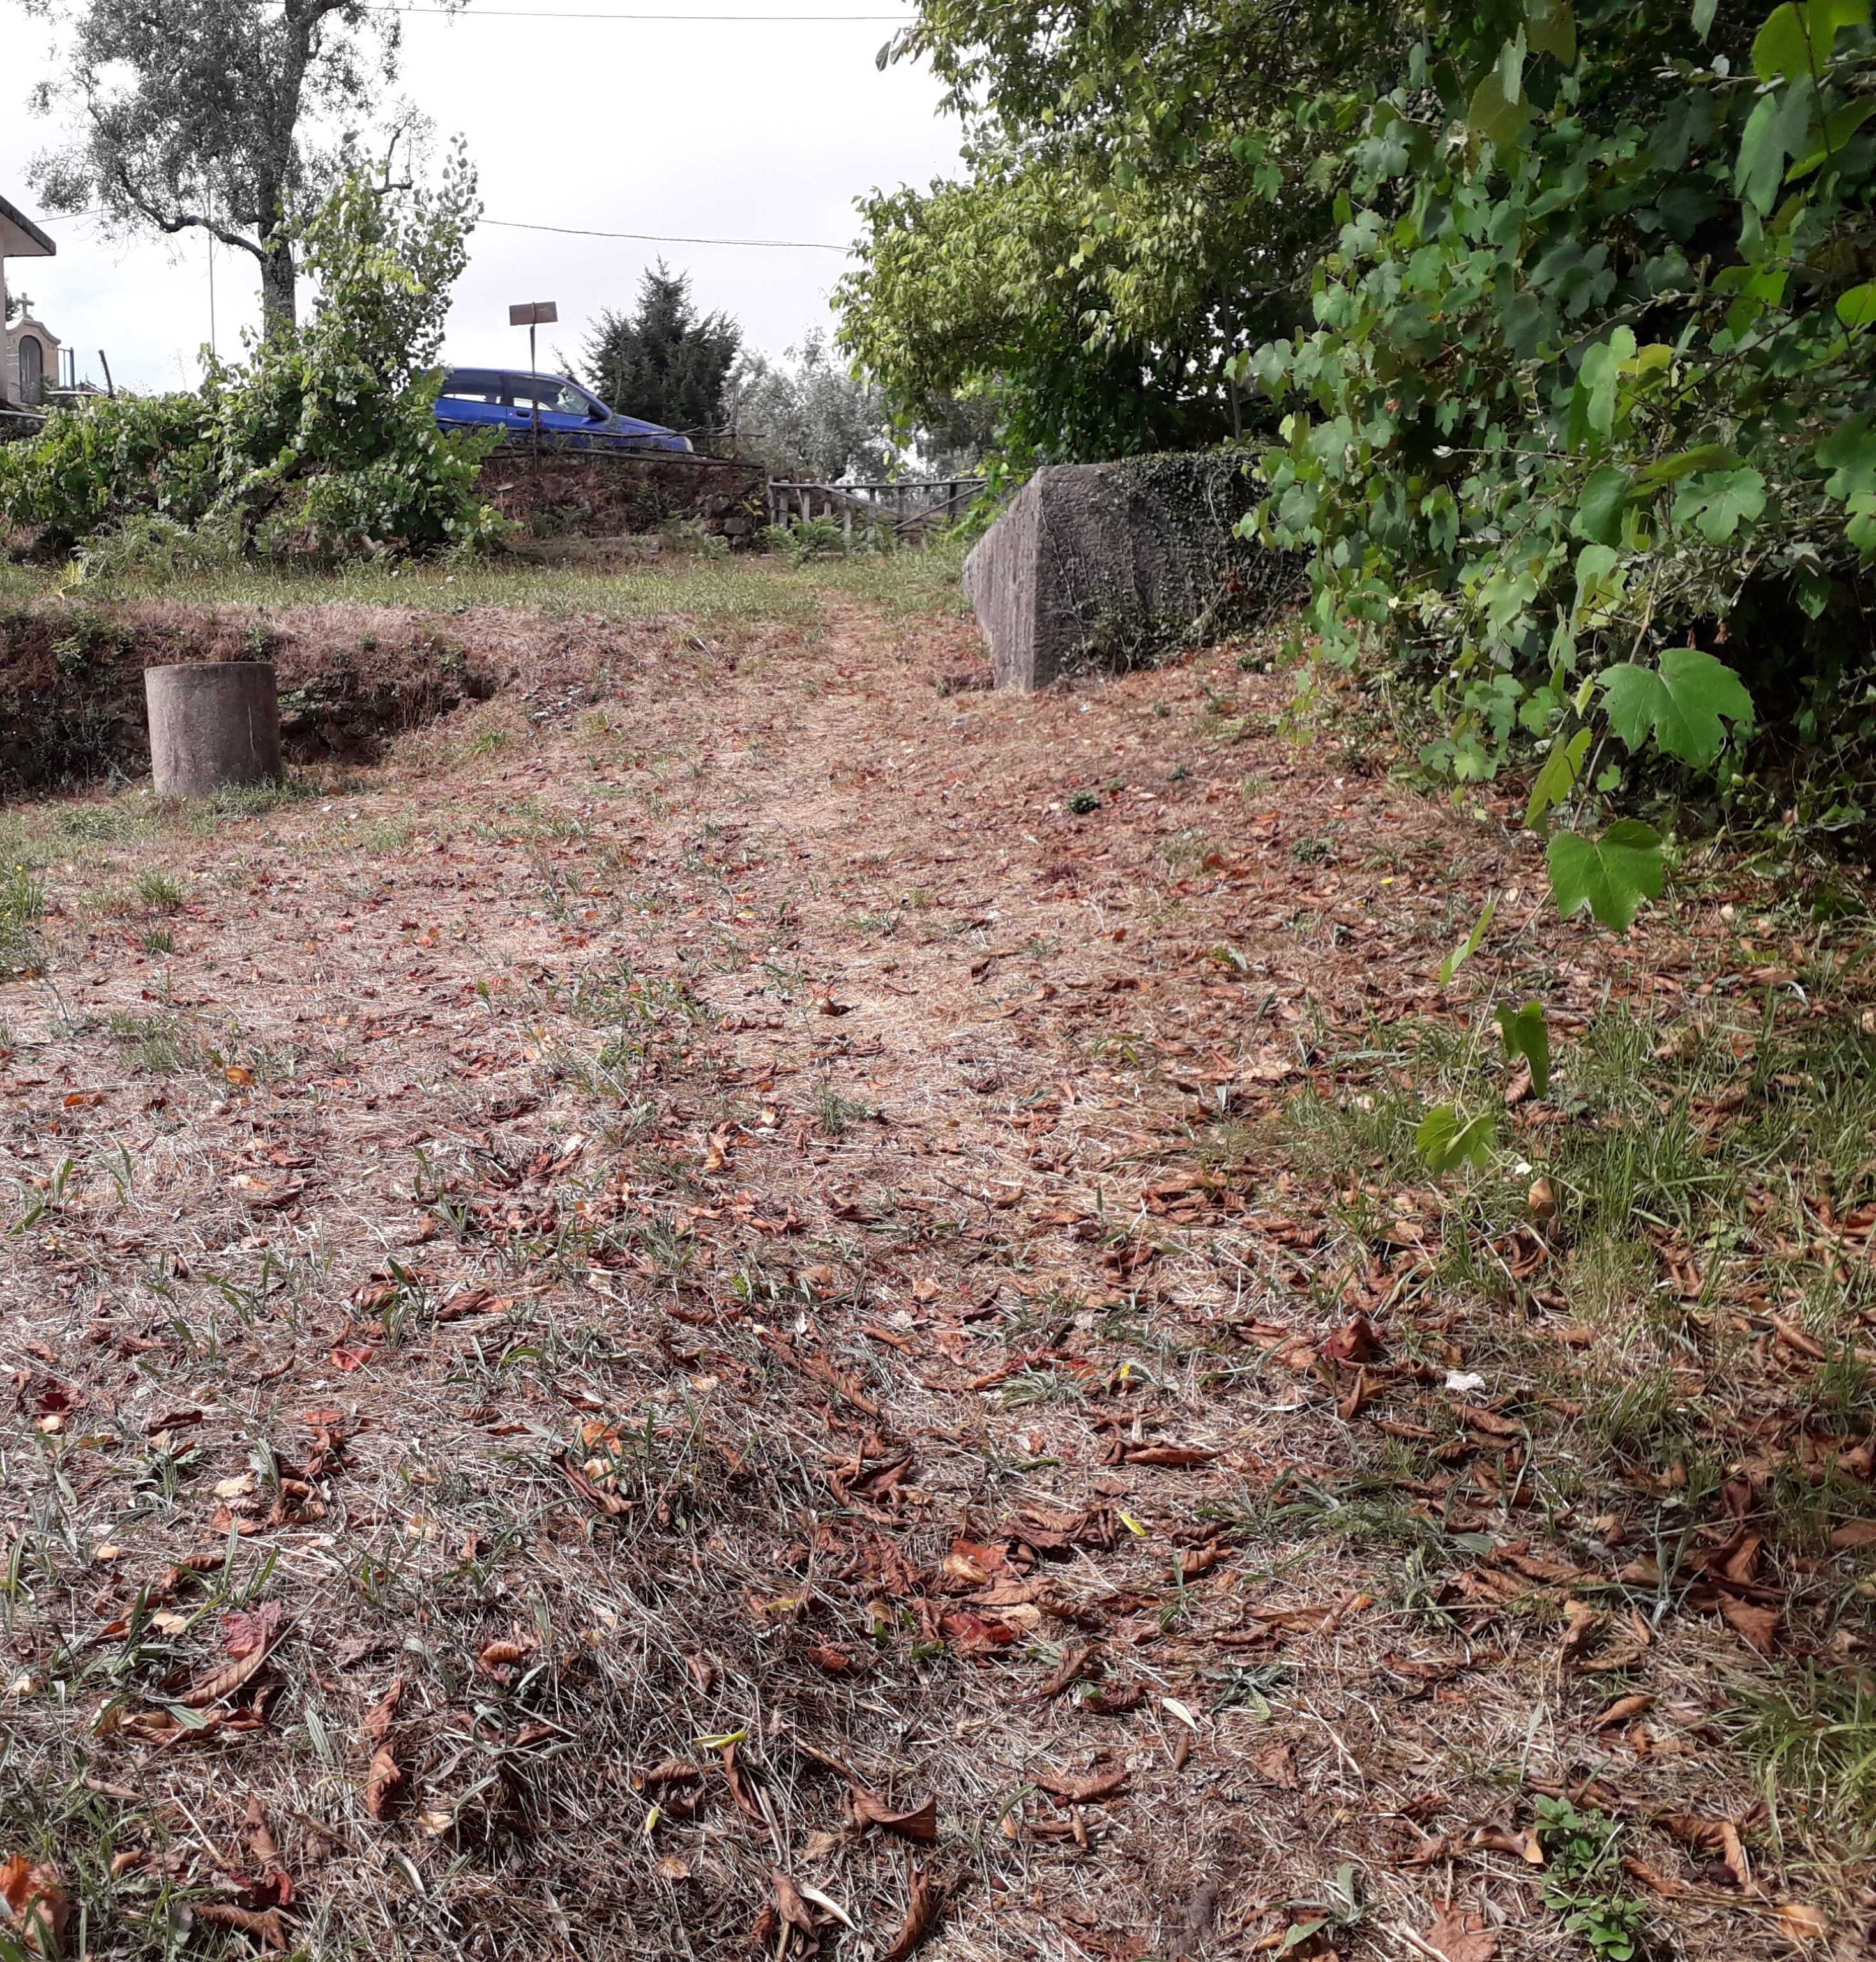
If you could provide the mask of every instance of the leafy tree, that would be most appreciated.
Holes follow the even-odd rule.
[[[317,132],[362,122],[396,75],[401,28],[395,11],[353,0],[22,0],[27,11],[54,22],[65,54],[63,75],[34,92],[40,113],[68,110],[78,129],[70,144],[37,160],[33,180],[49,209],[68,212],[98,207],[124,228],[173,235],[199,228],[257,261],[268,331],[289,330],[297,318],[295,228],[343,167],[339,152],[318,148]]]
[[[885,401],[877,385],[855,376],[832,358],[822,335],[812,332],[777,365],[758,355],[744,357],[731,381],[727,411],[739,451],[761,457],[776,475],[800,481],[832,482],[850,476],[864,479],[884,478],[898,460]]]
[[[816,330],[774,364],[760,355],[745,356],[730,379],[726,412],[740,452],[761,458],[781,477],[815,482],[967,475],[979,468],[994,435],[1000,405],[994,396],[939,400],[926,420],[908,430],[897,425],[882,388],[836,359],[824,336]]]
[[[62,545],[126,534],[161,545],[172,560],[180,535],[211,536],[231,550],[327,556],[477,544],[499,522],[475,493],[480,462],[494,439],[445,435],[432,413],[441,374],[436,366],[451,289],[466,260],[467,235],[479,211],[474,174],[458,149],[435,189],[386,187],[353,159],[295,237],[317,294],[310,321],[262,340],[245,364],[215,368],[199,392],[142,399],[127,395],[53,414],[37,439],[0,449],[0,516]]]
[[[1232,356],[1306,321],[1309,270],[1333,232],[1329,200],[1345,167],[1337,129],[1297,104],[1371,81],[1384,86],[1412,40],[1407,8],[1328,0],[1303,9],[1281,0],[1106,0],[1067,9],[1050,0],[922,0],[916,22],[882,50],[882,59],[927,59],[963,125],[968,177],[921,191],[878,192],[863,203],[862,264],[841,285],[842,343],[915,418],[946,396],[988,385],[1002,390],[1005,444],[1016,454],[1097,458],[1210,443],[1243,431],[1245,404],[1230,368]]]
[[[672,273],[662,260],[643,273],[635,308],[629,315],[608,310],[601,314],[589,337],[583,354],[589,385],[617,411],[681,430],[713,430],[723,426],[726,386],[742,345],[742,328],[722,312],[700,316],[691,297],[689,275]]]

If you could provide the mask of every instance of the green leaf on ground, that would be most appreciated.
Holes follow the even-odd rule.
[[[1464,1118],[1454,1104],[1444,1104],[1431,1110],[1418,1128],[1415,1146],[1431,1171],[1440,1174],[1466,1162],[1481,1167],[1488,1161],[1495,1136],[1495,1120],[1489,1110]]]
[[[1547,1023],[1542,1003],[1533,999],[1517,1011],[1502,1005],[1495,1010],[1508,1060],[1523,1056],[1530,1064],[1533,1088],[1540,1099],[1547,1094],[1550,1072],[1550,1050]]]
[[[1467,937],[1447,956],[1438,972],[1441,986],[1447,985],[1478,949],[1495,918],[1498,903],[1495,898],[1487,902],[1480,916]]]

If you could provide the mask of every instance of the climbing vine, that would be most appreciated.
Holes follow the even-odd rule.
[[[1745,742],[1769,708],[1802,737],[1868,711],[1871,648],[1869,561],[1876,556],[1876,433],[1871,409],[1876,300],[1876,56],[1868,0],[1788,0],[1770,12],[1686,0],[1492,0],[1451,13],[1418,44],[1391,92],[1339,110],[1351,129],[1336,241],[1314,273],[1312,328],[1259,348],[1240,367],[1285,407],[1259,526],[1268,540],[1313,554],[1311,628],[1328,660],[1389,662],[1423,683],[1444,725],[1423,761],[1461,782],[1530,762],[1527,823],[1543,831],[1556,906],[1622,930],[1664,887],[1667,841],[1632,806],[1638,765],[1736,799],[1751,784]],[[1428,1154],[1453,1162],[1490,1143],[1450,1113]],[[1823,822],[1862,822],[1862,783],[1849,772],[1830,786]]]

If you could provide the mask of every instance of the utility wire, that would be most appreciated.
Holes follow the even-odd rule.
[[[502,18],[546,21],[558,20],[671,23],[726,23],[791,24],[809,23],[907,24],[904,14],[695,13],[636,12],[509,9],[476,7],[465,11],[438,6],[381,5],[368,6],[366,11],[391,14],[442,15],[457,19]]]
[[[766,238],[726,238],[608,231],[483,219],[479,223],[501,228],[512,228],[576,236],[646,242],[780,249],[816,250],[847,254],[851,247],[824,242]]]
[[[852,247],[822,241],[790,241],[783,239],[722,238],[618,232],[493,219],[485,217],[477,219],[477,225],[631,241],[770,249],[815,250],[847,254]],[[100,208],[56,215],[60,222],[110,216],[108,211]]]

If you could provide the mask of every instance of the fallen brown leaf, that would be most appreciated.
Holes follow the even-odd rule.
[[[795,1883],[789,1876],[777,1870],[771,1876],[777,1910],[783,1923],[810,1936],[815,1932],[817,1924],[814,1914]]]
[[[1598,1731],[1617,1727],[1645,1711],[1655,1701],[1651,1693],[1638,1692],[1617,1698],[1592,1720],[1590,1728]]]
[[[228,1698],[246,1685],[264,1665],[270,1651],[264,1647],[256,1650],[243,1659],[222,1666],[179,1699],[183,1708],[201,1710]]]
[[[362,1721],[362,1732],[367,1741],[376,1745],[382,1743],[388,1734],[405,1686],[405,1679],[400,1673],[395,1676],[379,1702],[367,1712]]]
[[[216,1926],[227,1927],[251,1936],[266,1952],[283,1952],[291,1945],[285,1922],[277,1907],[257,1911],[229,1903],[198,1902],[192,1905],[191,1911],[196,1919]]]
[[[276,1601],[265,1603],[253,1611],[233,1611],[221,1618],[224,1646],[231,1660],[243,1660],[269,1647],[276,1637],[282,1615],[281,1604]]]
[[[1721,1594],[1718,1606],[1722,1618],[1760,1654],[1769,1658],[1773,1652],[1780,1618],[1778,1609],[1741,1600],[1729,1594]]]
[[[1220,1456],[1217,1451],[1195,1446],[1170,1445],[1140,1446],[1127,1450],[1124,1462],[1131,1465],[1182,1468],[1209,1463]]]
[[[1126,1785],[1129,1774],[1124,1766],[1077,1777],[1040,1775],[1034,1781],[1038,1788],[1064,1803],[1079,1804],[1096,1803],[1118,1794]]]
[[[700,1767],[685,1761],[665,1760],[649,1772],[633,1778],[634,1788],[642,1791],[671,1785],[691,1785],[700,1782],[703,1775]]]
[[[1735,1884],[1744,1890],[1750,1887],[1750,1874],[1741,1837],[1736,1823],[1728,1819],[1720,1823],[1722,1861]]]
[[[370,1762],[365,1788],[365,1803],[368,1815],[375,1820],[382,1818],[390,1803],[406,1781],[406,1775],[397,1762],[389,1745],[381,1745]]]
[[[1335,1361],[1359,1364],[1379,1362],[1385,1353],[1384,1344],[1365,1315],[1357,1315],[1322,1343],[1321,1353]]]
[[[1058,1695],[1090,1672],[1096,1654],[1093,1644],[1069,1644],[1064,1650],[1057,1667],[1026,1696],[1028,1701],[1045,1701]]]
[[[911,1810],[899,1810],[878,1794],[861,1788],[852,1793],[853,1808],[857,1820],[863,1825],[872,1825],[917,1843],[929,1845],[935,1842],[937,1835],[936,1798],[929,1798]]]
[[[59,1871],[49,1865],[31,1865],[24,1856],[15,1855],[0,1865],[0,1900],[3,1900],[10,1919],[20,1929],[17,1939],[26,1954],[52,1962],[62,1954],[71,1908]]]
[[[1252,1755],[1250,1763],[1257,1776],[1265,1783],[1285,1790],[1297,1790],[1300,1785],[1294,1744],[1288,1740],[1275,1740]]]
[[[512,1682],[515,1666],[524,1662],[535,1653],[539,1645],[536,1638],[530,1635],[515,1639],[496,1640],[485,1645],[478,1656],[478,1666],[487,1674],[503,1684]]]
[[[1463,1912],[1449,1903],[1443,1905],[1433,1925],[1421,1937],[1428,1948],[1437,1952],[1445,1962],[1495,1962],[1500,1950],[1497,1935],[1487,1932],[1482,1918]]]
[[[900,1928],[891,1946],[885,1952],[882,1962],[904,1962],[919,1948],[934,1924],[942,1899],[925,1869],[914,1865],[909,1870],[908,1908]]]

